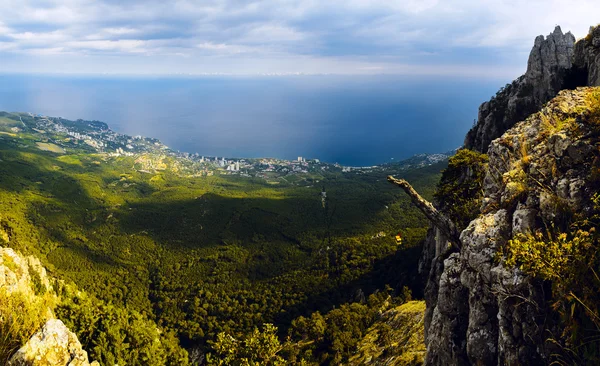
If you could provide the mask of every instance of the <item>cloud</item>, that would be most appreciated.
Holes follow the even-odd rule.
[[[587,33],[587,27],[599,21],[600,5],[597,1],[579,0],[576,5],[560,0],[484,0],[330,0],[325,2],[316,0],[207,0],[203,1],[183,0],[3,0],[3,10],[0,14],[0,56],[10,54],[13,63],[0,65],[0,71],[45,71],[63,55],[75,72],[86,70],[128,72],[136,61],[145,65],[141,69],[151,72],[203,72],[208,69],[234,73],[311,70],[324,73],[363,73],[367,72],[428,73],[450,72],[481,74],[478,70],[488,68],[492,77],[504,77],[508,69],[515,77],[524,67],[527,55],[536,35],[550,33],[557,23],[581,38]],[[36,62],[26,59],[31,53],[39,57]]]

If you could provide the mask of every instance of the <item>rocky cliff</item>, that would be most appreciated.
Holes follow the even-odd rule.
[[[482,184],[483,194],[479,216],[470,222],[460,235],[460,250],[448,251],[449,243],[439,230],[432,231],[427,241],[423,270],[429,271],[426,295],[425,337],[428,350],[426,363],[430,365],[511,364],[547,364],[552,354],[560,353],[556,341],[561,339],[564,329],[555,310],[549,306],[556,290],[544,276],[536,276],[523,270],[527,265],[506,264],[506,247],[522,235],[541,234],[564,227],[565,215],[586,214],[593,211],[592,205],[598,194],[597,173],[600,160],[600,88],[581,88],[562,91],[539,112],[518,123],[490,144],[488,151],[489,161]],[[534,250],[545,251],[544,243]],[[565,242],[564,248],[570,247],[574,244]],[[559,245],[557,253],[563,253]]]
[[[529,58],[527,72],[480,107],[478,122],[466,136],[465,147],[488,154],[489,163],[479,165],[484,178],[474,172],[473,164],[465,163],[463,153],[449,175],[455,183],[447,189],[446,202],[438,202],[438,207],[455,222],[461,231],[458,245],[436,226],[429,231],[419,269],[426,278],[425,298],[427,306],[425,315],[426,365],[495,365],[546,364],[558,360],[560,364],[591,364],[598,360],[597,343],[592,336],[580,336],[583,328],[596,332],[600,327],[594,319],[599,316],[600,299],[595,299],[598,283],[580,285],[587,277],[595,278],[598,237],[580,229],[582,222],[593,227],[588,231],[595,233],[594,218],[598,219],[600,147],[600,88],[574,88],[581,85],[600,86],[600,27],[591,28],[588,37],[577,42],[570,33],[564,34],[558,26],[548,37],[537,37]],[[473,195],[466,201],[456,197],[458,184],[470,186],[468,192],[481,191],[481,196]],[[457,206],[469,208],[462,226],[456,219]],[[441,189],[450,182],[442,180]]]
[[[564,34],[559,26],[548,37],[538,36],[530,53],[527,70],[525,74],[503,88],[489,101],[484,103],[480,106],[476,125],[469,131],[465,139],[464,147],[481,152],[486,152],[491,142],[517,123],[536,112],[562,89],[583,86],[600,86],[600,27],[591,28],[588,37],[575,43],[575,37],[569,32]]]
[[[581,40],[575,45],[575,49],[573,63],[577,70],[579,70],[581,82],[585,82],[586,85],[595,86],[600,85],[600,26],[595,27],[591,27],[589,33],[585,38]]]
[[[12,366],[42,366],[51,365],[80,366],[99,365],[95,362],[90,364],[86,351],[82,347],[76,336],[59,320],[55,318],[53,309],[58,300],[53,284],[55,281],[48,276],[44,268],[35,257],[24,257],[12,249],[0,247],[0,336],[0,363]]]

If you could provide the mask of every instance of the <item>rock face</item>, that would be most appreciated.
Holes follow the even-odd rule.
[[[580,70],[581,70],[584,76],[587,75],[586,85],[600,85],[600,26],[595,27],[591,27],[588,36],[577,43],[575,49],[574,65]]]
[[[539,112],[517,124],[491,143],[488,151],[489,163],[483,186],[484,196],[480,214],[460,235],[461,249],[444,258],[440,256],[449,245],[444,237],[432,230],[428,238],[422,269],[428,271],[429,276],[425,294],[427,306],[425,321],[425,338],[428,350],[426,365],[516,365],[545,364],[553,351],[546,332],[553,327],[552,313],[547,307],[548,285],[526,275],[517,268],[508,268],[503,265],[501,250],[517,233],[525,233],[544,228],[544,224],[557,220],[557,204],[578,213],[587,210],[592,192],[587,188],[591,166],[600,159],[600,88],[579,88],[562,91]]]
[[[31,256],[27,257],[23,257],[11,248],[4,248],[0,247],[0,287],[9,293],[16,292],[22,292],[33,295],[36,290],[45,292],[52,290],[52,286],[44,268],[38,259]]]
[[[569,32],[564,34],[559,26],[548,37],[540,36],[536,38],[529,57],[527,70],[525,74],[503,88],[489,101],[480,105],[477,124],[469,131],[465,139],[464,146],[469,149],[485,153],[490,145],[491,141],[499,137],[507,130],[533,113],[537,112],[546,102],[555,96],[562,89],[583,86],[600,86],[600,27],[590,28],[590,33],[586,38],[575,43],[575,37]]]
[[[45,314],[44,319],[48,319],[42,329],[32,336],[26,344],[22,347],[10,358],[8,365],[13,366],[20,365],[53,366],[57,365],[74,366],[85,366],[90,365],[86,352],[82,348],[75,334],[69,331],[62,321],[54,318],[53,309],[47,305],[43,306],[48,308],[39,313]],[[18,294],[24,298],[32,304],[52,304],[57,301],[38,301],[41,297],[57,299],[52,284],[52,279],[46,274],[46,270],[41,264],[39,260],[31,256],[25,257],[12,249],[0,247],[0,290],[10,296]],[[0,323],[3,314],[0,313]],[[98,365],[96,362],[91,365]]]
[[[18,350],[8,363],[8,366],[20,366],[24,365],[49,366],[59,365],[74,366],[89,366],[87,352],[83,350],[80,343],[75,335],[58,319],[49,319],[41,330],[34,335],[23,347]],[[96,361],[90,365],[99,365]]]
[[[563,34],[561,29],[558,25],[554,31],[545,38],[541,35],[536,38],[532,49],[529,56],[527,70],[525,74],[525,82],[531,86],[532,96],[534,101],[543,103],[556,95],[563,85],[563,81],[567,70],[571,69],[574,52],[575,38],[570,32]]]

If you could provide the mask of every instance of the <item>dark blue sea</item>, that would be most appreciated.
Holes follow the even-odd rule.
[[[456,78],[381,76],[328,76],[230,77],[222,76],[141,78],[106,76],[62,76],[0,75],[0,110],[30,112],[71,119],[99,120],[108,123],[112,129],[125,134],[154,137],[177,150],[211,156],[240,157],[271,157],[294,159],[299,156],[354,166],[370,165],[403,159],[418,153],[445,152],[461,145],[465,135],[476,117],[479,104],[489,98],[506,81]]]

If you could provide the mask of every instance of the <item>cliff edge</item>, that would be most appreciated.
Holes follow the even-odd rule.
[[[485,153],[493,140],[499,137],[507,130],[533,113],[537,112],[544,104],[557,95],[560,90],[571,89],[581,86],[600,86],[600,27],[592,27],[587,37],[576,42],[574,36],[569,32],[564,34],[561,28],[557,26],[554,31],[547,36],[538,36],[530,53],[526,73],[500,90],[491,100],[482,104],[479,109],[477,122],[467,134],[464,143],[465,148]]]

